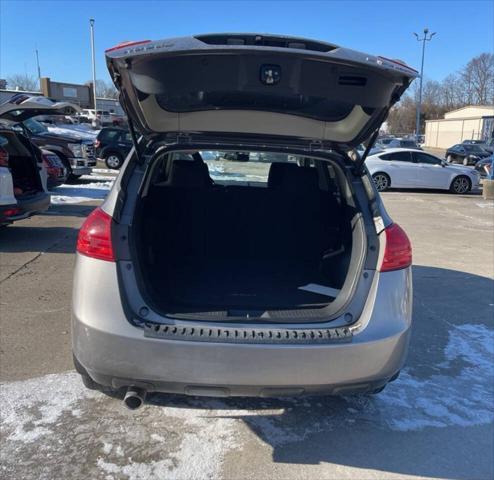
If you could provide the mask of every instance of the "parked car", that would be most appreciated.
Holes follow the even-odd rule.
[[[68,172],[59,157],[53,152],[47,150],[41,149],[41,155],[43,163],[47,173],[47,186],[49,190],[61,185],[67,181],[68,177]]]
[[[64,102],[54,102],[44,97],[21,94],[17,94],[4,103],[0,107],[0,225],[4,226],[18,220],[23,219],[47,210],[50,204],[50,196],[47,190],[47,172],[43,162],[49,160],[43,158],[43,153],[24,133],[14,130],[12,126],[41,113],[54,114],[67,114],[72,112],[76,107]]]
[[[75,131],[61,130],[52,131],[44,125],[32,118],[29,118],[24,121],[22,126],[18,126],[19,131],[26,129],[32,141],[40,147],[47,150],[55,152],[60,158],[68,172],[70,180],[75,180],[81,176],[90,174],[93,168],[96,164],[96,159],[94,155],[94,141],[88,138],[83,137]]]
[[[493,154],[478,161],[475,165],[475,169],[479,174],[482,177],[487,177],[488,173],[488,169],[489,169],[493,159],[494,155],[494,154]]]
[[[389,149],[369,157],[366,164],[378,191],[384,191],[390,188],[410,188],[439,189],[448,190],[457,194],[463,194],[468,192],[473,188],[478,188],[480,178],[479,174],[471,168],[447,163],[446,161],[425,152],[415,149]]]
[[[376,144],[376,147],[384,149],[397,148],[407,148],[420,149],[420,148],[414,139],[402,138],[394,138],[390,139],[386,139],[382,140]]]
[[[488,152],[478,145],[474,144],[457,144],[447,149],[446,154],[446,158],[448,162],[453,163],[458,163],[462,164],[466,166],[470,165],[474,165],[481,159],[489,156],[489,152]]]
[[[166,41],[126,43],[108,50],[106,60],[126,101],[128,120],[142,135],[137,151],[130,155],[105,202],[88,217],[79,232],[73,290],[72,323],[74,363],[88,388],[126,389],[125,404],[130,408],[140,407],[148,390],[214,396],[275,396],[320,393],[343,394],[380,391],[386,383],[396,378],[404,363],[411,329],[412,289],[410,243],[404,231],[390,219],[360,157],[344,153],[366,141],[418,73],[405,64],[312,40],[266,35],[214,34]],[[285,162],[261,162],[231,162],[223,184],[217,175],[212,183],[202,151],[284,153]],[[255,174],[255,185],[239,181],[233,187],[226,180],[235,174],[234,168]],[[333,79],[322,85],[320,78]]]
[[[104,127],[99,133],[95,142],[95,147],[96,157],[104,160],[108,168],[113,169],[120,169],[126,157],[133,145],[129,131],[121,128],[113,127]]]
[[[111,115],[109,111],[104,110],[84,109],[79,113],[79,119],[83,119],[88,123],[98,122],[97,123],[102,126],[108,125],[112,125],[113,120]]]
[[[127,126],[127,121],[125,117],[126,116],[115,114],[117,113],[110,112],[111,122],[112,126],[118,126],[124,128],[128,127]]]

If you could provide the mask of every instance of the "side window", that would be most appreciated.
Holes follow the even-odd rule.
[[[118,141],[119,135],[119,131],[117,130],[105,130],[100,133],[100,139],[106,142],[114,141]]]
[[[386,154],[381,156],[382,159],[390,161],[395,161],[412,163],[413,161],[410,152],[394,152],[392,153]]]
[[[431,155],[429,155],[425,153],[419,152],[414,152],[415,161],[419,163],[431,165],[441,165],[441,160]]]
[[[130,133],[128,132],[123,135],[123,141],[125,142],[132,143],[132,138]]]

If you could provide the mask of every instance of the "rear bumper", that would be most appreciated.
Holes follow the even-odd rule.
[[[411,269],[377,275],[365,308],[351,342],[328,344],[237,344],[168,340],[145,337],[142,329],[131,325],[125,318],[119,295],[115,264],[91,259],[78,255],[74,285],[72,320],[73,350],[79,369],[86,372],[98,383],[116,388],[131,385],[141,386],[150,391],[174,392],[196,395],[229,396],[274,396],[324,392],[338,394],[374,389],[388,382],[402,367],[407,353],[411,323]],[[99,279],[98,285],[85,279],[94,278],[96,271]]]
[[[0,225],[8,224],[18,220],[24,219],[36,214],[46,211],[50,205],[50,195],[45,192],[39,192],[41,193],[24,198],[20,198],[16,204],[0,206]]]

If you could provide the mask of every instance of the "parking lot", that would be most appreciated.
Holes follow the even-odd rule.
[[[494,474],[493,406],[494,402],[494,205],[477,194],[457,196],[445,193],[391,191],[382,195],[390,215],[409,232],[414,248],[414,330],[407,365],[400,378],[375,397],[276,399],[214,399],[157,395],[151,396],[147,405],[137,412],[128,411],[119,400],[84,388],[72,366],[70,336],[70,300],[76,231],[93,207],[105,196],[115,174],[101,168],[75,185],[60,186],[54,193],[55,204],[45,213],[0,230],[0,363],[2,431],[1,476],[7,479],[28,479],[89,478],[93,479],[216,478],[454,478],[492,478]]]

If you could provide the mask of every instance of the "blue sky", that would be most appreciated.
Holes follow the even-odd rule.
[[[35,47],[39,50],[42,75],[60,81],[80,83],[91,78],[89,34],[89,17],[95,18],[96,38],[97,78],[108,79],[104,58],[104,50],[124,40],[157,39],[190,34],[226,31],[235,32],[259,32],[280,33],[305,36],[392,58],[399,58],[418,69],[420,62],[420,46],[411,32],[421,32],[425,26],[437,33],[432,42],[427,43],[425,77],[439,80],[463,66],[469,59],[482,52],[494,50],[494,1],[364,1],[278,2],[256,1],[243,2],[225,1],[110,1],[38,1],[0,0],[0,79],[16,73],[36,74]]]

